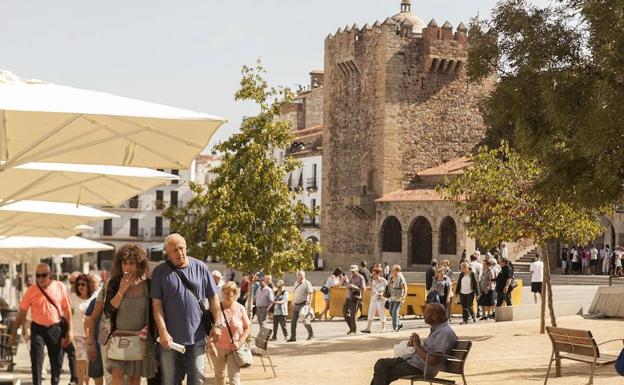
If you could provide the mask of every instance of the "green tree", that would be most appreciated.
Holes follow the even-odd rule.
[[[543,172],[535,161],[523,157],[503,142],[499,148],[492,150],[482,147],[476,155],[472,157],[472,166],[463,174],[446,182],[446,186],[438,188],[446,198],[455,202],[460,213],[471,218],[466,226],[469,235],[480,240],[488,248],[497,245],[500,240],[515,241],[523,239],[531,239],[540,247],[544,260],[544,286],[542,301],[541,333],[545,332],[545,301],[547,296],[552,325],[556,326],[552,300],[552,289],[550,281],[550,256],[546,242],[554,240],[564,240],[584,243],[593,240],[602,231],[599,220],[600,212],[574,207],[560,200],[555,201],[543,199],[542,195],[534,188],[534,184],[541,178]]]
[[[278,163],[272,155],[274,149],[286,148],[290,143],[290,123],[279,119],[283,105],[293,99],[289,89],[270,87],[264,78],[265,72],[259,63],[254,67],[243,66],[240,88],[235,95],[236,101],[249,101],[257,104],[260,113],[244,120],[240,131],[215,147],[215,151],[222,155],[222,163],[215,169],[216,179],[205,189],[192,184],[194,196],[183,209],[169,208],[164,215],[171,220],[172,228],[195,243],[189,248],[197,255],[216,257],[231,267],[241,271],[262,271],[268,274],[280,275],[286,271],[312,267],[313,255],[319,251],[312,242],[303,239],[298,226],[305,218],[314,214],[303,204],[295,200],[285,182],[285,177],[299,165],[291,156]]]
[[[569,196],[578,204],[595,208],[621,201],[624,194],[624,70],[624,0],[552,0],[547,7],[535,7],[525,0],[503,0],[496,5],[489,20],[475,20],[471,23],[468,68],[470,79],[477,80],[491,76],[498,77],[497,87],[484,103],[483,111],[489,130],[487,144],[495,147],[501,139],[506,139],[523,155],[538,160],[542,170],[535,186],[544,192],[544,197],[555,200]]]

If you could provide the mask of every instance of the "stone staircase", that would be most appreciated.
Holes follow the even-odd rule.
[[[520,257],[514,262],[512,262],[515,270],[515,272],[529,272],[529,268],[531,263],[532,263],[534,258],[537,254],[537,249],[533,249],[524,255]]]

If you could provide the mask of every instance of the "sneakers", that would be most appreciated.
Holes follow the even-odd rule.
[[[296,342],[296,339],[292,338],[291,338],[287,340],[285,341],[287,342]]]
[[[363,333],[369,334],[372,332],[368,329],[364,329],[360,331]]]
[[[396,331],[399,331],[403,326],[402,322],[401,324],[398,325]]]

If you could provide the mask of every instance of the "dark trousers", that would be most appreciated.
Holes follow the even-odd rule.
[[[44,347],[47,347],[51,368],[51,384],[56,385],[59,383],[62,365],[63,356],[61,328],[59,324],[48,327],[40,325],[32,322],[31,327],[31,338],[30,355],[32,367],[32,375],[33,385],[40,385],[42,382],[42,369],[44,358]]]
[[[503,306],[503,302],[504,303],[508,306],[512,306],[511,294],[513,289],[510,287],[507,292],[508,293],[504,293],[501,288],[501,290],[497,292],[497,302],[496,306]]]
[[[415,368],[401,358],[385,358],[377,360],[375,364],[373,378],[370,385],[388,385],[392,382],[397,380],[401,377],[411,375],[421,375],[424,373],[419,369]]]
[[[305,306],[305,303],[301,304],[296,304],[293,306],[293,310],[291,322],[291,339],[296,339],[296,333],[297,325],[301,309]],[[307,321],[304,320],[304,326],[308,332],[309,337],[313,336],[313,331],[311,325],[307,324]]]
[[[70,344],[62,350],[62,360],[64,359],[64,355],[67,354],[70,372],[70,383],[77,383],[78,381],[76,369],[76,354],[74,345]]]
[[[288,335],[286,327],[286,316],[284,315],[274,315],[273,318],[273,338],[277,338],[278,327],[278,323],[281,328],[283,332],[284,337],[287,339]]]
[[[475,315],[474,311],[473,304],[475,293],[473,292],[469,294],[464,294],[460,293],[460,302],[462,306],[463,311],[462,313],[464,322],[468,322],[469,316],[473,319],[475,319]]]
[[[360,299],[347,298],[343,307],[343,314],[345,321],[349,327],[350,332],[357,332],[357,328],[356,317],[358,307],[361,302]]]

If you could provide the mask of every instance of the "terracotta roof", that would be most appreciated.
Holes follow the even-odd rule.
[[[385,195],[380,198],[376,199],[375,202],[419,202],[438,201],[442,201],[446,200],[433,188],[423,188],[421,189],[405,189],[392,192]]]
[[[291,130],[291,134],[293,137],[292,141],[300,141],[314,137],[322,135],[323,127],[322,125],[318,125],[303,129],[295,130]]]
[[[472,163],[468,157],[462,157],[450,161],[441,165],[418,172],[417,176],[427,176],[450,175],[454,175],[463,174],[464,170],[472,165]]]

